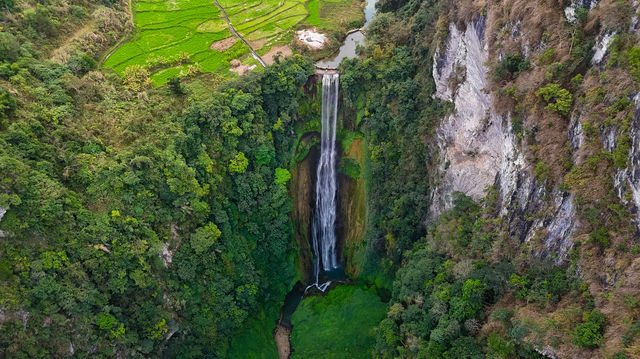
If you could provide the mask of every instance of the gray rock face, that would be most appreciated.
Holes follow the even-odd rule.
[[[582,8],[589,10],[593,9],[601,0],[572,0],[571,4],[565,8],[565,16],[570,23],[576,21],[575,14],[577,9]]]
[[[569,128],[569,138],[571,145],[572,150],[576,150],[580,148],[584,142],[584,131],[581,123],[575,116],[571,121]]]
[[[606,55],[608,51],[610,45],[616,34],[616,33],[611,31],[607,31],[600,37],[596,43],[593,48],[594,53],[591,60],[591,64],[601,66]]]
[[[485,35],[485,18],[481,17],[468,24],[465,31],[461,31],[452,23],[449,28],[449,36],[444,49],[435,56],[433,75],[436,85],[435,97],[455,103],[455,112],[447,116],[436,130],[437,145],[439,152],[439,176],[433,190],[428,222],[435,220],[441,213],[451,208],[452,192],[462,192],[476,200],[483,198],[488,187],[493,186],[498,190],[501,215],[508,233],[524,242],[531,240],[538,233],[544,233],[542,240],[546,249],[539,254],[544,257],[551,257],[559,263],[566,258],[575,225],[575,210],[572,196],[556,190],[549,193],[544,185],[537,183],[524,156],[520,151],[518,138],[510,131],[510,116],[503,117],[493,111],[493,96],[487,89],[487,77],[489,70],[485,64],[489,58]],[[578,121],[568,139],[578,146],[582,143],[582,130]],[[547,216],[533,216],[544,209]]]
[[[0,207],[0,222],[6,213],[6,209]],[[6,233],[4,231],[0,230],[0,238],[6,236]]]
[[[465,32],[460,32],[454,24],[450,24],[450,34],[445,51],[436,59],[433,74],[436,84],[436,97],[446,101],[452,101],[455,105],[455,113],[446,117],[437,131],[438,146],[442,161],[440,169],[443,176],[440,185],[434,193],[431,213],[435,216],[452,207],[450,194],[455,191],[463,192],[477,200],[483,197],[485,189],[492,184],[499,169],[502,155],[502,139],[503,135],[502,118],[490,112],[491,98],[489,93],[485,92],[487,69],[484,64],[488,58],[486,45],[483,40],[484,36],[485,19],[481,18],[468,25]],[[462,77],[463,81],[457,85],[454,83]]]
[[[628,164],[626,169],[617,169],[614,175],[614,187],[617,194],[623,203],[631,207],[633,213],[636,213],[640,207],[640,93],[636,93],[633,99],[635,106],[634,114],[630,128],[631,148],[628,155]],[[612,152],[615,148],[617,141],[618,132],[617,128],[613,127],[601,136],[605,150]],[[640,231],[640,221],[636,219],[636,225]],[[628,192],[631,196],[626,196]]]
[[[632,4],[635,9],[635,12],[632,18],[631,23],[629,28],[629,32],[634,33],[636,33],[640,28],[639,14],[640,12],[640,1],[636,0],[634,0],[633,4]]]

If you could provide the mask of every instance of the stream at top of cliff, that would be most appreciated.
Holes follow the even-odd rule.
[[[348,58],[355,58],[357,55],[356,50],[359,45],[364,45],[365,36],[364,31],[374,16],[376,12],[375,6],[378,0],[368,0],[364,9],[365,17],[365,22],[362,28],[356,30],[349,33],[340,47],[336,56],[332,58],[317,62],[316,67],[323,69],[336,69],[343,59]]]

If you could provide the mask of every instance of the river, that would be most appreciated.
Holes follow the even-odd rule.
[[[343,59],[348,58],[354,58],[357,56],[356,49],[358,45],[364,45],[365,36],[364,31],[374,16],[376,11],[375,6],[378,0],[368,0],[364,10],[365,16],[365,22],[362,28],[355,31],[350,32],[345,39],[345,40],[339,49],[338,54],[333,58],[317,62],[316,67],[324,69],[336,69]]]

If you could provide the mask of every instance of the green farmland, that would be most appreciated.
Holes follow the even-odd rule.
[[[218,0],[218,4],[213,0],[140,0],[132,2],[136,31],[134,35],[114,50],[106,59],[103,66],[113,69],[122,74],[130,67],[139,67],[147,71],[154,85],[161,85],[174,76],[183,76],[198,72],[214,72],[226,77],[233,76],[230,62],[237,59],[244,68],[261,68],[260,63],[252,55],[250,46],[261,56],[276,46],[284,46],[291,43],[296,29],[302,26],[315,26],[327,34],[336,29],[342,33],[355,26],[362,20],[361,0]],[[231,31],[229,20],[237,32],[237,36]],[[224,14],[222,8],[227,13],[228,21]]]

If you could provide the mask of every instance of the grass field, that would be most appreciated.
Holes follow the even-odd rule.
[[[368,289],[358,286],[338,286],[330,291],[326,296],[305,298],[293,314],[292,319],[293,330],[291,335],[292,359],[304,358],[333,359],[343,358],[348,359],[372,358],[371,351],[375,344],[375,327],[386,314],[386,306],[376,294],[373,288]]]
[[[238,38],[232,32],[229,24],[223,13],[213,0],[133,0],[134,18],[137,30],[134,36],[116,49],[102,65],[122,73],[130,66],[139,65],[147,69],[154,84],[161,85],[173,77],[184,73],[194,66],[204,72],[214,72],[227,77],[232,76],[230,61],[237,59],[244,65],[257,65],[258,61],[253,58],[249,47],[239,39],[229,47],[212,49],[212,44],[231,38]],[[241,37],[248,42],[258,54],[265,54],[272,46],[288,44],[292,39],[295,29],[301,25],[316,26],[324,31],[335,30],[346,31],[349,24],[362,18],[361,0],[219,0],[219,4],[224,8],[231,22]],[[177,58],[178,54],[186,54],[187,58]]]

